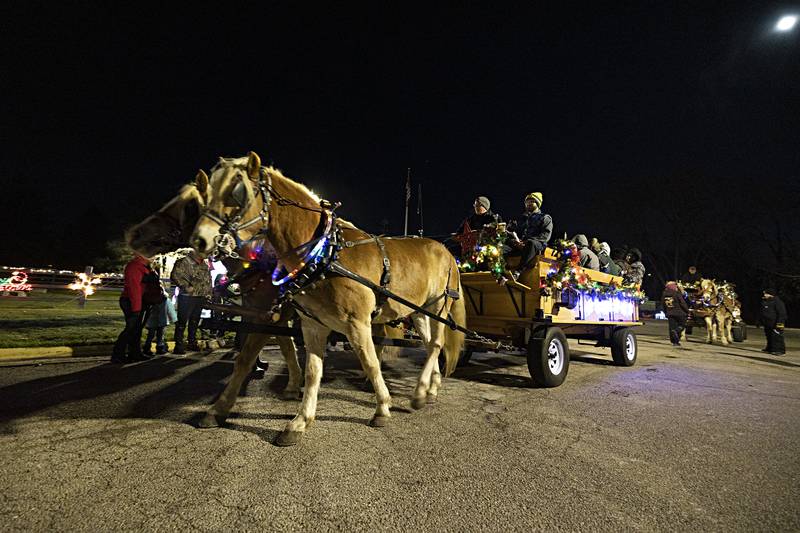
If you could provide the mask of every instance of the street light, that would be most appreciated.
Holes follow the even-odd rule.
[[[786,32],[792,30],[795,26],[799,18],[795,15],[787,15],[780,18],[775,27],[776,30],[780,32]]]

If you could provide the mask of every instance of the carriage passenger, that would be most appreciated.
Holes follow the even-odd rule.
[[[553,229],[552,216],[542,213],[541,208],[543,200],[542,192],[532,192],[526,196],[524,201],[525,209],[521,216],[509,225],[509,230],[513,230],[512,237],[504,248],[505,257],[521,257],[519,265],[513,275],[516,279],[523,270],[531,267],[536,256],[543,253],[551,237]]]
[[[589,244],[587,238],[584,234],[578,234],[572,239],[578,249],[580,254],[580,266],[595,270],[600,270],[600,263],[597,255],[589,248]]]
[[[688,267],[688,271],[682,276],[680,280],[682,285],[695,285],[699,283],[702,278],[702,276],[698,271],[696,266],[692,265]]]
[[[492,212],[490,200],[484,196],[480,196],[475,199],[473,206],[474,212],[464,219],[451,240],[446,246],[451,253],[456,257],[460,258],[468,251],[470,240],[466,237],[473,232],[481,230],[486,225],[501,221],[500,216]]]
[[[600,265],[600,271],[617,276],[621,275],[621,269],[611,257],[611,252],[610,245],[606,242],[600,242],[600,249],[597,255]]]
[[[641,253],[637,248],[632,248],[627,252],[626,261],[628,268],[623,272],[624,279],[624,283],[630,285],[641,285],[646,271],[641,259]]]

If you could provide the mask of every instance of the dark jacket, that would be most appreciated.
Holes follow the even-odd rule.
[[[551,216],[538,211],[533,213],[525,211],[515,222],[513,229],[517,234],[521,241],[532,240],[537,241],[545,245],[549,242],[553,229],[553,222]]]
[[[664,311],[667,317],[684,319],[688,316],[689,308],[683,296],[680,291],[671,288],[667,288],[663,291],[662,298],[662,303]]]
[[[588,247],[588,241],[584,234],[579,234],[574,237],[574,242],[580,253],[580,266],[595,270],[600,270],[600,265],[597,255]]]
[[[616,276],[620,276],[622,272],[619,266],[605,253],[601,251],[597,256],[599,263],[601,271]]]
[[[494,214],[490,209],[486,213],[482,214],[473,213],[463,221],[456,232],[457,234],[461,234],[467,231],[481,230],[484,225],[501,221],[500,216]]]
[[[785,324],[787,317],[787,313],[785,305],[778,296],[774,296],[771,298],[764,298],[761,302],[761,319],[762,325],[769,327],[773,327],[777,324]]]
[[[687,272],[682,276],[680,281],[685,284],[694,284],[699,282],[702,278],[701,274],[698,271],[693,274]]]
[[[137,256],[126,265],[124,272],[124,288],[121,297],[125,297],[130,299],[132,312],[137,313],[142,310],[142,297],[144,290],[144,285],[143,280],[144,276],[153,272],[151,268],[148,260],[140,256]]]

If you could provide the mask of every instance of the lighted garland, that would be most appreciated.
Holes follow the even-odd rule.
[[[618,286],[613,282],[608,285],[593,281],[580,264],[580,253],[575,243],[570,240],[559,240],[555,242],[556,262],[549,270],[546,277],[542,281],[540,287],[543,294],[550,295],[557,291],[569,289],[574,289],[589,295],[602,299],[619,296],[629,299],[643,301],[647,298],[644,292],[634,286]]]
[[[460,271],[465,272],[488,271],[497,279],[501,279],[506,272],[506,263],[503,251],[506,238],[505,224],[491,224],[480,232],[480,236],[471,252],[458,261]]]

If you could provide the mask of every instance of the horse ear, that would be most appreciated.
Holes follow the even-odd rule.
[[[261,160],[259,156],[254,152],[250,151],[248,155],[247,170],[247,174],[251,179],[255,179],[259,177],[261,166]]]
[[[206,173],[201,169],[200,169],[197,174],[195,179],[195,183],[198,190],[201,194],[205,194],[208,188],[209,183],[209,179]]]

